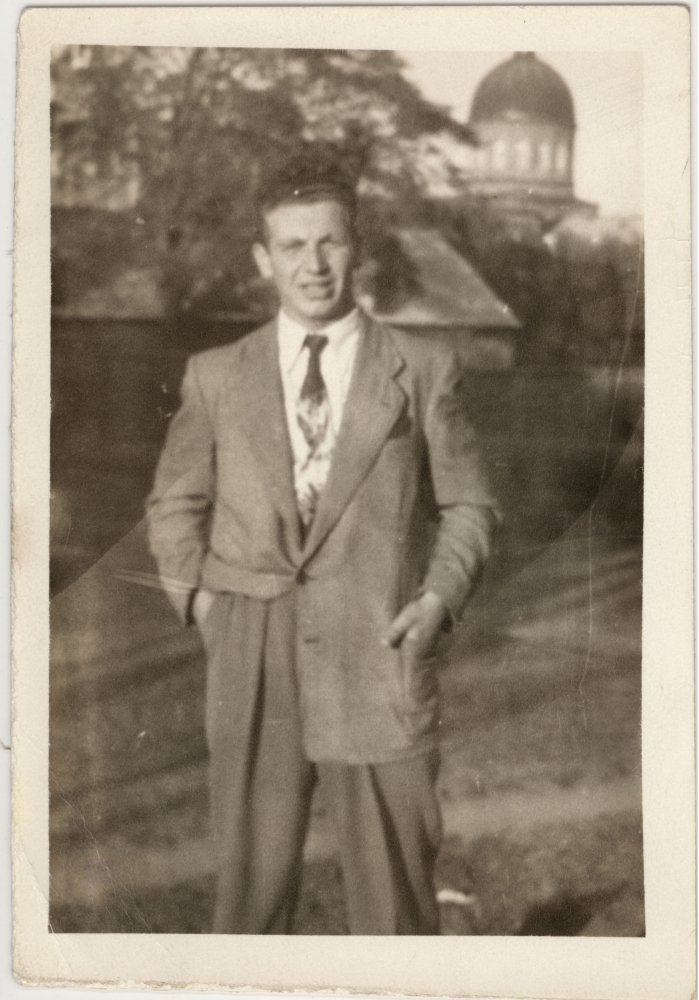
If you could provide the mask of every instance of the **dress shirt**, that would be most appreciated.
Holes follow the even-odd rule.
[[[278,318],[278,342],[280,367],[287,421],[295,466],[301,465],[308,458],[309,446],[298,423],[296,406],[308,367],[309,351],[302,346],[309,331],[328,337],[328,342],[320,356],[320,366],[328,397],[333,435],[336,439],[339,431],[362,329],[358,308],[350,313],[320,330],[310,331],[281,311]]]

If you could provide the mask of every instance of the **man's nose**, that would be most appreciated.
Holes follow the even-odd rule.
[[[314,273],[319,274],[324,273],[328,268],[328,264],[322,247],[314,246],[307,247],[306,261],[306,265],[308,269]]]

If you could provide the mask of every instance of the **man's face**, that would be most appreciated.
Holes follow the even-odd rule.
[[[343,316],[353,308],[351,274],[355,259],[355,246],[345,207],[337,201],[331,199],[311,203],[281,204],[265,215],[267,244],[256,243],[253,249],[255,260],[263,277],[274,281],[284,310],[288,316],[309,328],[318,328]]]

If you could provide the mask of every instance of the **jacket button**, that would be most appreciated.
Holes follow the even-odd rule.
[[[305,584],[308,580],[308,576],[304,569],[300,569],[296,575],[296,582],[299,584]]]

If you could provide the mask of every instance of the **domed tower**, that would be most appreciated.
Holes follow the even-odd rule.
[[[540,235],[554,225],[568,211],[579,206],[573,195],[573,157],[576,122],[573,101],[569,88],[561,76],[532,52],[521,52],[495,68],[483,79],[474,96],[469,122],[480,144],[474,158],[472,179],[469,185],[471,192],[488,198],[505,214],[516,235],[521,236],[533,231]]]

